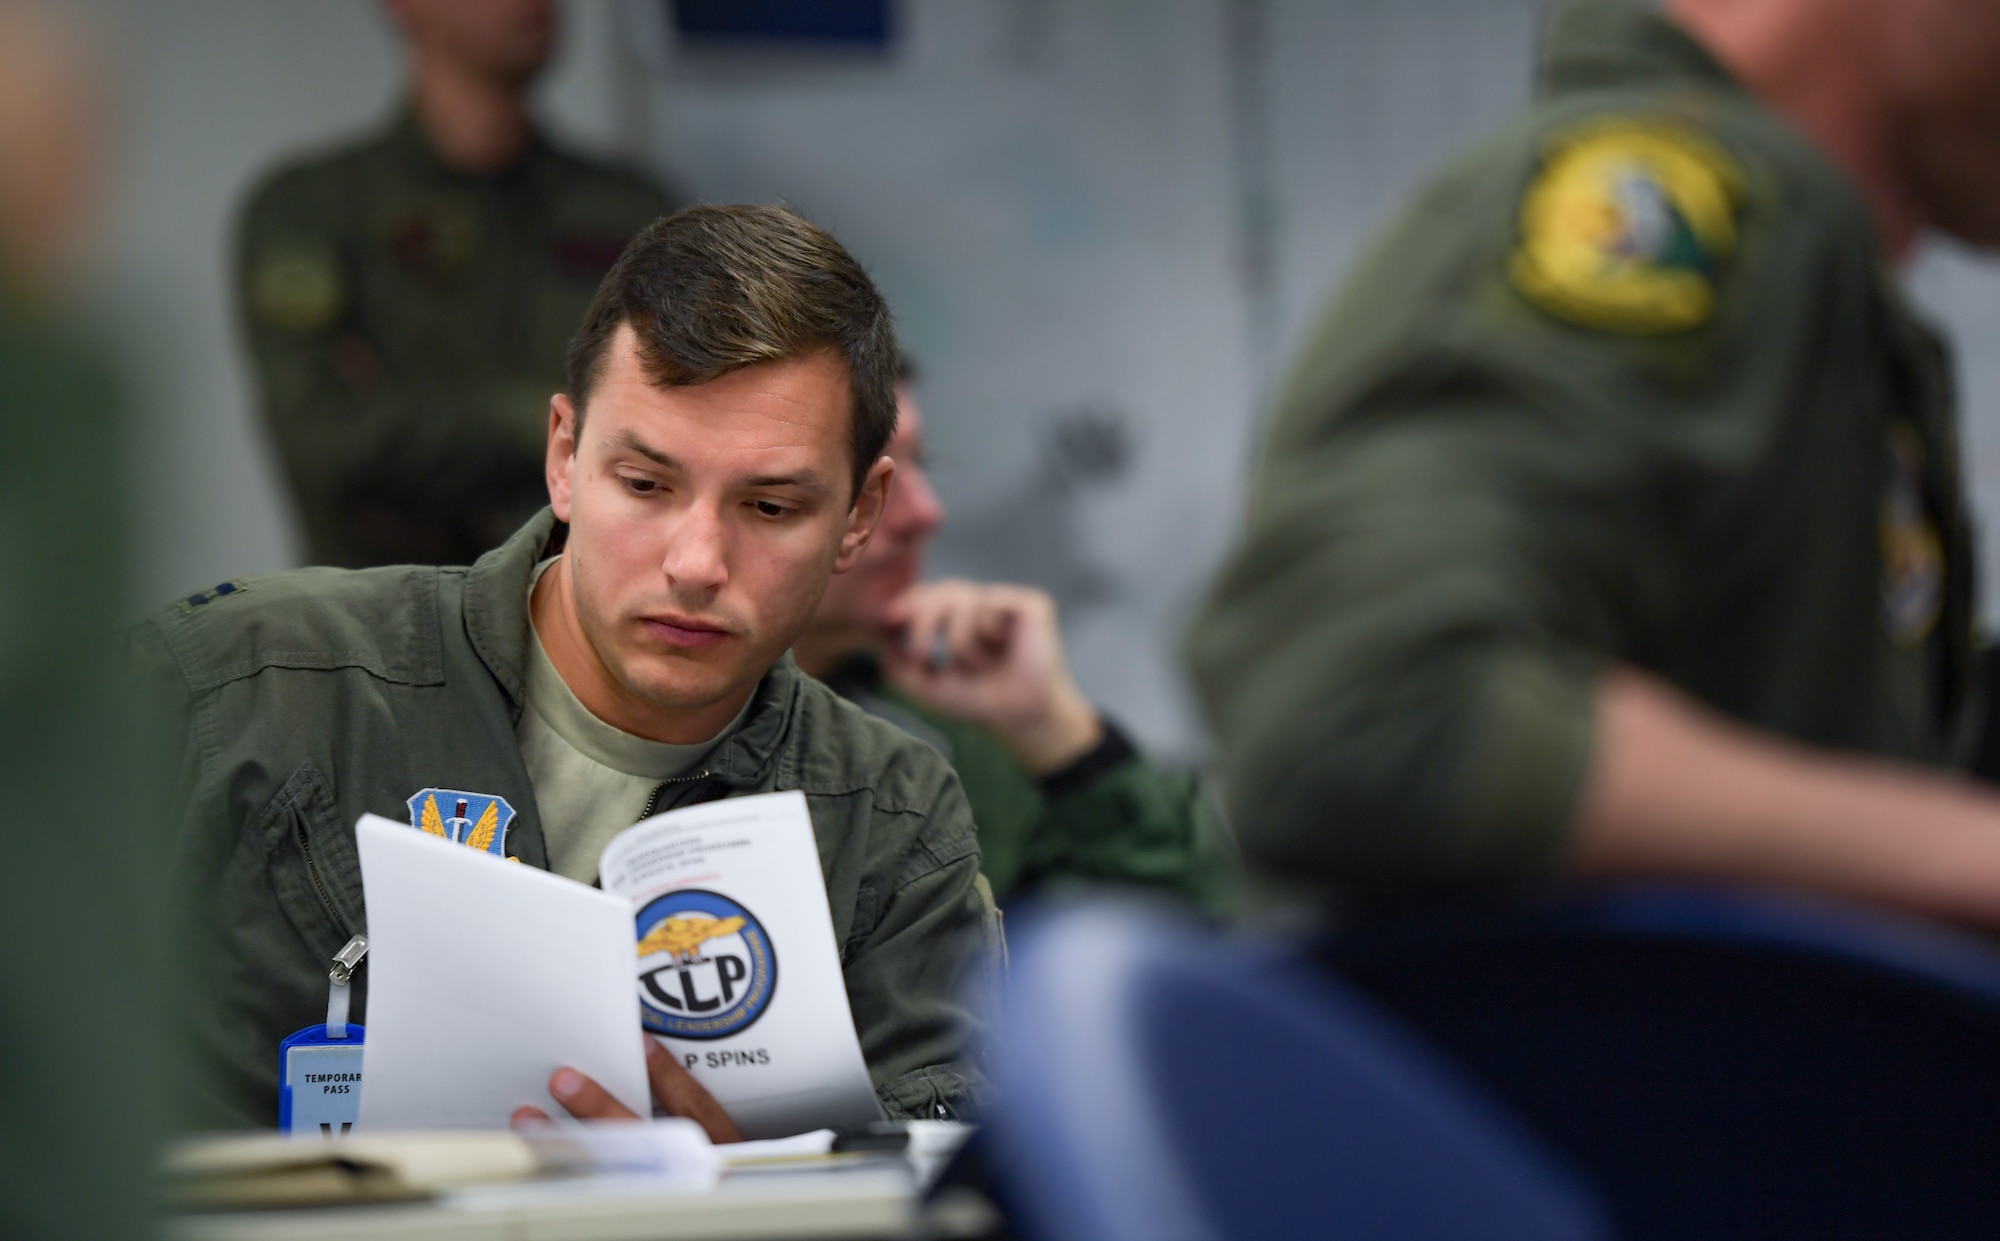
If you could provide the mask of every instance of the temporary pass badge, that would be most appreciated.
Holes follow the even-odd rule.
[[[740,903],[713,891],[689,888],[667,893],[643,905],[636,917],[638,967],[643,1026],[652,1031],[677,1038],[704,1040],[724,1038],[750,1028],[766,1010],[776,989],[777,961],[769,937],[754,915]]]
[[[1520,293],[1549,313],[1589,328],[1630,333],[1668,333],[1694,328],[1713,315],[1719,266],[1735,248],[1744,177],[1731,158],[1712,142],[1682,125],[1617,117],[1594,121],[1558,133],[1549,143],[1541,171],[1526,193],[1520,212],[1520,241],[1510,261],[1510,277]]]
[[[408,802],[412,825],[425,833],[503,857],[507,830],[516,812],[505,799],[497,796],[456,790],[427,788],[413,795]]]

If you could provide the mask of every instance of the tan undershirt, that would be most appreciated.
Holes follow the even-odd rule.
[[[662,743],[627,733],[594,716],[578,699],[549,659],[532,621],[525,707],[517,727],[517,740],[533,786],[551,871],[587,884],[597,880],[599,855],[612,838],[638,821],[654,790],[664,781],[694,774],[701,759],[741,724],[749,703],[714,738],[695,744]],[[535,583],[556,557],[539,563],[528,586],[531,599]]]

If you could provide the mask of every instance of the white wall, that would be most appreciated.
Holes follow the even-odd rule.
[[[1989,630],[2000,630],[2000,262],[1950,242],[1934,242],[1919,256],[1908,281],[1916,301],[1953,344],[1959,379],[1961,449],[1979,541],[1981,611]]]
[[[1065,599],[1073,660],[1085,685],[1153,745],[1194,754],[1203,743],[1178,670],[1177,643],[1190,601],[1231,535],[1260,401],[1301,330],[1368,235],[1432,166],[1526,97],[1539,0],[904,0],[904,41],[887,60],[717,57],[671,47],[654,0],[598,0],[574,5],[562,60],[548,83],[547,112],[561,132],[642,156],[704,200],[784,199],[830,228],[874,270],[928,374],[921,393],[936,441],[937,479],[954,516],[937,558],[945,570],[1041,580]],[[151,431],[143,484],[149,599],[294,561],[297,544],[252,412],[227,301],[225,247],[232,211],[250,179],[280,153],[375,123],[397,95],[395,40],[369,0],[274,4],[245,0],[96,0],[122,31],[129,126],[110,288],[142,331]],[[1968,467],[1986,528],[2000,525],[2000,279],[1991,265],[1939,250],[1919,264],[1913,284],[1961,343]],[[1125,428],[1125,470],[1048,475],[1052,431],[1080,414]],[[2000,564],[1998,538],[1986,541],[1987,573]],[[2000,591],[1987,591],[1987,615],[2000,618]]]
[[[897,309],[904,338],[927,371],[921,393],[937,455],[936,478],[953,516],[936,557],[942,570],[1034,580],[1057,591],[1079,679],[1144,739],[1172,753],[1198,753],[1202,735],[1179,671],[1179,642],[1191,606],[1233,528],[1259,406],[1290,345],[1368,231],[1439,161],[1487,119],[1526,98],[1537,4],[1531,0],[1142,0],[1023,4],[1015,0],[911,0],[901,51],[886,61],[721,58],[687,48],[654,59],[655,142],[690,188],[706,200],[784,199],[830,228],[870,266]],[[1129,431],[1129,468],[1060,486],[1048,482],[1050,427],[1088,409],[1119,420]],[[1267,258],[1261,268],[1244,250],[1262,240]]]

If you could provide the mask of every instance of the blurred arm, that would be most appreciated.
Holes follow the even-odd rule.
[[[1025,880],[1070,878],[1143,885],[1174,890],[1218,914],[1231,908],[1240,866],[1231,840],[1199,774],[1163,769],[1146,756],[1135,753],[1114,769],[1072,789],[1050,792],[1030,835]]]
[[[1068,671],[1055,601],[1044,591],[1024,586],[949,580],[914,586],[891,612],[899,633],[884,662],[894,688],[933,714],[983,730],[1000,743],[1019,771],[1001,771],[1007,760],[966,746],[954,756],[979,821],[983,848],[997,849],[996,831],[1021,837],[999,852],[1020,857],[1020,868],[989,868],[1004,900],[1020,887],[1046,880],[1110,881],[1170,888],[1217,909],[1226,903],[1237,867],[1231,842],[1197,777],[1161,770],[1108,728]],[[1036,806],[1032,819],[994,813],[976,804],[979,794],[1022,785],[1021,772],[1036,782],[1006,801]]]
[[[1194,667],[1224,743],[1236,827],[1247,852],[1266,865],[1371,893],[1503,887],[1539,876],[1666,877],[1770,883],[1826,891],[1966,920],[2000,922],[2000,801],[1957,775],[1798,744],[1730,720],[1637,670],[1633,652],[1681,587],[1673,525],[1636,500],[1656,491],[1642,459],[1621,449],[1613,436],[1580,437],[1558,455],[1500,398],[1471,413],[1441,402],[1266,469],[1264,506],[1193,637]]]
[[[1652,678],[1619,668],[1606,674],[1597,690],[1597,752],[1580,805],[1568,864],[1579,874],[1608,877],[1655,876],[1784,884],[1877,901],[1947,918],[2000,925],[2000,801],[1969,779],[1801,746],[1729,722]]]
[[[538,459],[544,446],[551,386],[515,380],[468,376],[450,383],[427,379],[350,377],[335,362],[342,353],[361,359],[354,368],[374,367],[372,346],[356,331],[336,337],[295,337],[279,332],[253,329],[252,340],[268,423],[286,470],[303,494],[327,504],[360,492],[375,495],[407,494],[437,500],[459,494],[476,497],[480,485]]]
[[[1624,481],[1617,461],[1574,462],[1559,471],[1535,457],[1534,436],[1485,410],[1440,404],[1309,451],[1272,451],[1246,539],[1215,585],[1191,638],[1191,663],[1221,747],[1233,825],[1247,855],[1270,869],[1375,893],[1504,885],[1556,870],[1592,750],[1592,691],[1608,653],[1623,649],[1618,517],[1612,500]]]
[[[1068,670],[1054,600],[1043,590],[1018,585],[948,580],[915,585],[893,604],[888,618],[897,638],[885,657],[885,671],[895,688],[939,715],[987,729],[1030,774],[1040,779],[1061,771],[1092,751],[1105,737],[1102,721]]]

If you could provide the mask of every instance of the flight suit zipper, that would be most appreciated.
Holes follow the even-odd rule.
[[[336,909],[318,871],[309,842],[305,824],[300,821],[295,824],[295,836],[303,856],[306,870],[313,887],[326,912],[343,935],[353,937],[353,931]]]
[[[659,806],[670,785],[697,781],[711,777],[712,772],[705,769],[693,774],[664,780],[654,789],[637,821],[643,821],[659,812]]]

